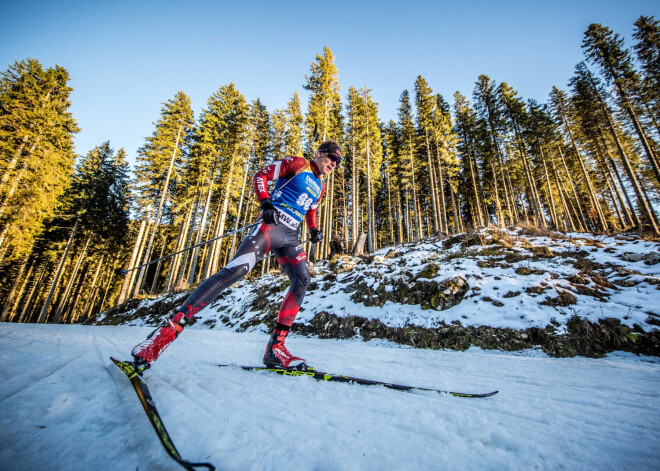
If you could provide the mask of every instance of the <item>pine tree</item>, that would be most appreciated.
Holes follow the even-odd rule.
[[[343,125],[341,111],[341,100],[337,69],[334,63],[334,56],[328,47],[324,47],[323,55],[316,55],[316,62],[311,64],[311,74],[305,77],[306,81],[304,88],[311,92],[308,104],[308,112],[305,118],[308,148],[311,144],[315,128],[321,141],[331,138],[341,141]],[[331,240],[332,216],[335,212],[333,201],[335,190],[335,174],[331,174],[326,180],[326,193],[325,200],[319,209],[319,228],[329,237],[325,237],[317,251],[317,257],[324,258],[329,252],[329,241]],[[316,149],[308,149],[308,153],[313,153]]]
[[[637,56],[641,65],[643,77],[641,84],[642,88],[641,92],[645,101],[650,109],[650,114],[658,133],[660,132],[660,22],[656,21],[654,17],[641,16],[635,23],[635,31],[633,35],[637,42],[634,46]],[[655,150],[657,158],[657,145]]]
[[[77,166],[71,185],[63,196],[63,210],[52,227],[74,224],[60,259],[57,272],[51,281],[49,291],[41,311],[39,322],[45,322],[52,316],[52,322],[74,320],[78,295],[82,290],[85,280],[84,274],[87,269],[84,261],[91,262],[88,250],[91,246],[96,255],[115,253],[121,249],[129,220],[129,187],[128,166],[123,148],[116,155],[108,142],[90,151]],[[66,270],[70,252],[75,256]],[[62,274],[67,280],[63,289],[61,288]],[[51,307],[54,301],[57,308],[52,312]],[[76,239],[77,234],[82,236],[81,240]]]
[[[475,85],[473,96],[476,110],[480,118],[483,139],[482,144],[484,155],[484,164],[491,174],[492,178],[489,183],[493,189],[493,193],[495,197],[495,203],[497,222],[500,226],[506,224],[506,217],[511,218],[511,206],[503,158],[500,141],[504,126],[503,118],[504,114],[500,101],[496,92],[497,88],[495,82],[485,75],[480,75]],[[501,206],[504,201],[504,207]]]
[[[606,171],[614,173],[617,181],[614,181],[614,174],[610,178],[612,187],[617,194],[623,211],[631,222],[638,226],[642,223],[635,211],[628,211],[629,200],[626,193],[626,187],[623,183],[612,154],[617,156],[623,167],[637,199],[637,203],[642,217],[654,232],[658,231],[657,218],[650,203],[646,197],[634,166],[629,157],[620,138],[621,128],[616,122],[612,112],[604,98],[606,94],[598,78],[593,76],[584,63],[576,65],[576,75],[570,80],[574,93],[573,100],[580,114],[584,134],[591,142],[596,151],[601,152],[604,160],[602,164]],[[610,150],[612,140],[616,150]],[[620,191],[616,185],[618,180]]]
[[[179,177],[182,166],[187,157],[187,136],[192,130],[194,123],[189,97],[182,92],[178,92],[174,98],[163,104],[159,120],[155,124],[155,129],[152,135],[146,139],[145,145],[138,150],[138,165],[136,173],[141,206],[156,208],[152,226],[141,260],[141,264],[147,263],[151,257],[158,229],[161,223],[161,217],[166,204],[171,198],[171,190],[176,187],[176,181]],[[134,289],[134,296],[138,294],[142,287],[148,267],[144,267],[139,272]]]
[[[307,133],[308,140],[312,138],[313,130],[317,125],[320,139],[335,138],[341,134],[341,100],[337,69],[334,63],[334,54],[325,46],[322,55],[316,55],[316,62],[311,64],[311,74],[305,77],[306,82],[304,88],[312,93],[308,103],[308,113],[306,117]]]
[[[300,99],[298,94],[296,91],[287,104],[285,112],[286,126],[285,139],[284,137],[285,153],[288,155],[302,156],[303,152],[302,143],[303,131],[302,127],[304,119],[301,109]]]
[[[418,76],[415,85],[415,102],[417,110],[417,124],[420,137],[420,141],[427,159],[426,166],[428,172],[427,176],[429,184],[429,194],[433,210],[433,232],[437,232],[440,230],[447,232],[446,224],[441,224],[441,221],[446,223],[446,216],[444,198],[444,191],[439,191],[435,186],[443,187],[442,174],[442,167],[440,162],[434,163],[432,158],[433,152],[432,145],[434,132],[435,102],[432,90],[426,81],[422,76]],[[436,186],[435,172],[436,164],[439,171],[439,181]],[[439,214],[443,215],[442,220]],[[438,193],[440,196],[440,201],[438,198]]]
[[[638,74],[634,70],[631,56],[628,50],[624,48],[623,41],[618,34],[613,33],[610,29],[595,23],[590,25],[585,34],[582,46],[586,56],[591,62],[599,65],[607,82],[613,84],[617,94],[619,105],[625,112],[633,125],[639,140],[644,150],[654,174],[657,184],[660,185],[660,163],[640,122],[634,101],[640,87]]]
[[[419,172],[420,165],[418,161],[418,139],[414,124],[409,92],[405,89],[400,96],[400,104],[398,113],[400,134],[400,150],[402,161],[402,185],[405,190],[404,192],[406,224],[407,233],[406,240],[422,239],[422,222],[418,183],[420,179]]]
[[[447,232],[449,232],[448,203],[445,196],[448,191],[452,209],[452,229],[454,233],[463,231],[463,218],[460,211],[461,203],[461,196],[458,192],[460,168],[458,145],[459,137],[454,128],[449,105],[439,93],[435,98],[435,107],[433,111],[433,126],[432,141],[434,145],[437,165],[433,170],[434,180],[438,182],[438,191],[440,195],[439,205],[441,221]]]
[[[469,204],[473,227],[484,227],[487,223],[487,214],[483,199],[484,195],[479,163],[477,161],[476,129],[477,117],[476,112],[471,108],[467,98],[457,91],[454,96],[454,108],[456,133],[458,137],[457,149],[461,157],[461,164],[466,191],[464,193]]]
[[[44,221],[54,215],[59,203],[59,198],[65,189],[73,170],[75,156],[73,152],[73,134],[79,130],[69,110],[72,88],[68,86],[69,73],[59,65],[45,70],[37,60],[28,59],[12,64],[0,77],[0,189],[0,260],[12,260],[26,254],[32,246],[34,239],[42,230]]]
[[[519,98],[517,92],[505,82],[502,82],[498,90],[505,109],[507,118],[514,135],[515,146],[518,150],[524,172],[527,197],[534,214],[535,219],[542,227],[546,227],[546,220],[538,190],[538,184],[536,180],[536,170],[527,150],[529,145],[526,141],[525,136],[525,130],[526,123],[529,119],[524,102]]]
[[[199,127],[199,137],[197,143],[202,153],[212,160],[211,167],[215,169],[214,186],[214,196],[210,202],[210,215],[206,239],[214,238],[224,233],[229,212],[235,213],[235,206],[228,203],[238,199],[240,194],[240,183],[243,177],[242,170],[249,153],[246,137],[249,107],[243,95],[236,88],[234,84],[230,83],[219,88],[208,101],[207,109],[203,110]],[[224,239],[209,244],[205,249],[205,258],[202,272],[198,273],[203,280],[217,271],[222,254]],[[225,253],[230,251],[224,246]]]

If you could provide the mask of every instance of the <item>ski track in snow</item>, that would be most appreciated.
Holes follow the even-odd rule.
[[[656,470],[660,468],[660,360],[617,352],[602,359],[552,359],[535,350],[516,354],[472,349],[465,352],[418,350],[381,341],[323,340],[292,335],[288,345],[320,370],[373,379],[466,392],[485,392],[499,388],[499,394],[488,399],[468,399],[427,392],[403,392],[377,387],[318,382],[308,377],[288,378],[266,372],[247,372],[237,368],[218,368],[217,363],[259,365],[267,337],[263,332],[240,333],[192,328],[180,337],[145,376],[165,424],[184,460],[209,461],[220,470],[380,470],[385,469],[508,470]],[[182,470],[167,456],[123,373],[110,362],[109,355],[126,359],[132,346],[148,335],[149,327],[0,324],[0,402],[3,412],[0,422],[0,470]]]

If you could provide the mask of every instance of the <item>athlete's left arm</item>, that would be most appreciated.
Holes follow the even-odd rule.
[[[305,216],[305,218],[308,229],[316,228],[317,224],[317,209],[322,198],[323,198],[326,188],[325,182],[324,180],[322,189],[319,197],[316,202],[311,205]]]

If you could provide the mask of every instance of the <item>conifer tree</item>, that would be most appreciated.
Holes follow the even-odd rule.
[[[156,208],[152,227],[141,260],[141,264],[147,263],[151,257],[157,233],[165,205],[170,199],[172,190],[175,186],[175,182],[179,178],[182,165],[187,157],[187,136],[192,130],[194,123],[189,97],[182,92],[178,92],[174,98],[163,104],[159,120],[155,124],[155,129],[152,135],[146,139],[145,145],[138,150],[138,166],[136,170],[138,189],[142,206]],[[141,289],[148,267],[144,267],[139,272],[134,290],[134,296],[138,294]]]
[[[334,138],[341,135],[341,100],[337,69],[334,63],[334,55],[329,48],[324,47],[323,55],[316,55],[316,62],[311,64],[311,74],[305,77],[306,81],[304,88],[311,92],[306,119],[307,131],[307,136],[310,140],[316,125],[321,139]]]
[[[624,48],[623,41],[618,34],[614,33],[607,27],[595,23],[590,25],[585,34],[582,46],[588,60],[600,66],[602,72],[608,83],[613,84],[618,98],[619,106],[625,111],[633,126],[655,176],[656,181],[660,186],[660,164],[638,117],[638,113],[635,108],[635,98],[640,87],[638,74],[634,70],[631,56],[628,50]]]
[[[415,100],[417,111],[417,123],[420,136],[420,143],[423,147],[427,159],[426,166],[428,173],[428,178],[430,191],[429,193],[433,211],[433,233],[441,230],[447,232],[446,224],[441,224],[440,214],[445,215],[444,192],[440,191],[440,201],[438,201],[438,191],[436,188],[435,174],[434,170],[436,166],[432,160],[433,149],[432,144],[434,132],[435,102],[432,90],[424,78],[420,74],[415,83]],[[440,180],[437,185],[442,189],[442,170],[441,163],[438,161],[437,165],[440,172]],[[447,217],[443,217],[444,222]],[[438,208],[442,205],[442,209]]]
[[[301,109],[300,99],[298,94],[296,91],[289,101],[285,110],[286,130],[284,142],[285,146],[285,153],[288,155],[303,156],[303,151],[302,141],[303,135],[303,131],[302,127],[304,119]]]
[[[311,74],[305,77],[306,81],[304,88],[311,92],[308,104],[308,112],[305,119],[308,143],[308,147],[313,137],[314,129],[318,131],[318,136],[321,141],[331,138],[341,141],[343,123],[341,112],[341,100],[337,69],[334,63],[334,55],[329,48],[324,47],[323,55],[316,55],[316,62],[311,64]],[[325,237],[317,251],[317,256],[323,258],[329,251],[330,231],[332,227],[331,216],[335,213],[333,202],[335,191],[335,175],[331,174],[326,181],[326,195],[323,203],[319,209],[319,228],[329,237]],[[316,149],[310,149],[311,153]]]
[[[215,168],[214,187],[214,195],[211,201],[209,224],[207,228],[207,239],[213,238],[224,233],[227,222],[227,216],[229,211],[235,214],[235,206],[228,203],[239,198],[240,192],[239,186],[242,181],[244,164],[249,152],[246,137],[248,126],[248,104],[242,94],[236,88],[234,83],[222,86],[209,98],[206,109],[202,111],[197,142],[201,153],[212,161],[211,167]],[[205,249],[206,253],[202,272],[198,273],[199,278],[205,279],[217,270],[221,257],[223,238],[210,244]]]
[[[26,254],[32,246],[34,239],[42,230],[44,220],[54,216],[61,195],[67,186],[74,165],[73,134],[79,130],[69,110],[71,89],[68,85],[69,75],[64,67],[57,66],[45,70],[37,60],[29,59],[16,62],[0,75],[0,180],[0,260],[12,260]]]
[[[589,216],[596,220],[595,226],[603,230],[608,230],[608,225],[594,186],[591,175],[592,174],[589,163],[585,161],[585,158],[579,147],[574,130],[574,109],[568,98],[567,93],[554,86],[550,95],[551,107],[555,114],[557,121],[564,130],[568,139],[568,144],[574,153],[576,163],[586,188],[589,204]]]
[[[459,139],[457,146],[458,151],[462,157],[461,161],[464,177],[465,185],[469,190],[465,191],[466,199],[470,206],[470,213],[472,216],[472,223],[473,227],[484,227],[487,223],[487,214],[483,200],[484,194],[482,184],[482,179],[479,170],[481,165],[477,162],[476,147],[476,125],[477,119],[476,112],[471,108],[467,98],[458,92],[454,93],[454,113],[456,118],[455,122],[456,132]]]
[[[642,15],[635,23],[635,31],[633,35],[637,42],[634,46],[637,56],[641,65],[643,75],[641,92],[649,106],[651,117],[654,122],[657,132],[660,133],[660,128],[658,123],[660,122],[660,22],[655,20],[653,16],[650,17]],[[656,148],[656,158],[657,156],[657,146]]]
[[[484,139],[482,143],[485,158],[484,165],[490,170],[492,177],[490,183],[494,191],[497,220],[499,226],[506,224],[506,217],[511,217],[511,206],[507,181],[504,175],[505,171],[500,143],[501,135],[503,131],[503,110],[496,92],[497,88],[495,82],[485,75],[479,75],[473,93],[475,108],[481,120]],[[503,202],[506,207],[501,207]]]
[[[463,218],[460,211],[461,199],[458,191],[460,168],[458,146],[459,137],[454,128],[449,105],[439,93],[435,98],[435,106],[433,114],[433,142],[435,149],[435,154],[437,165],[433,168],[434,180],[440,183],[437,185],[440,196],[439,204],[441,221],[447,232],[449,232],[449,220],[447,214],[446,192],[448,191],[452,209],[452,222],[453,232],[463,232]]]
[[[398,113],[400,134],[400,150],[403,163],[402,168],[402,185],[405,189],[404,193],[407,235],[406,240],[408,241],[422,238],[422,218],[420,204],[418,196],[419,189],[418,184],[420,178],[418,173],[420,166],[417,151],[418,145],[416,129],[414,125],[412,109],[408,90],[404,90],[400,97],[400,104]]]
[[[537,223],[544,227],[546,226],[546,221],[537,187],[538,187],[533,162],[528,153],[528,144],[525,140],[525,124],[528,120],[526,108],[524,103],[518,96],[517,92],[505,82],[502,82],[498,90],[510,125],[513,131],[514,135],[515,144],[518,150],[524,171],[528,200],[533,211]]]
[[[116,155],[107,142],[90,151],[77,166],[71,185],[63,196],[63,210],[54,223],[53,228],[73,224],[65,249],[61,255],[57,272],[49,284],[49,291],[39,317],[39,322],[46,322],[51,316],[54,323],[76,317],[63,315],[76,307],[76,296],[71,297],[71,293],[80,292],[85,281],[84,276],[79,276],[91,246],[97,255],[115,253],[122,247],[128,223],[130,205],[128,167],[123,148]],[[64,269],[70,252],[75,255],[67,270]],[[68,280],[61,290],[61,275],[65,275]],[[53,301],[57,301],[55,311],[50,311]],[[76,246],[76,235],[83,236]]]
[[[616,155],[624,169],[637,200],[637,204],[643,220],[650,226],[651,230],[657,233],[658,229],[657,218],[643,188],[634,165],[628,156],[621,138],[621,127],[617,125],[615,117],[604,98],[606,94],[599,79],[593,76],[584,63],[580,63],[575,67],[576,75],[570,80],[574,92],[573,99],[579,111],[585,135],[592,140],[592,145],[602,153],[605,160],[603,164],[606,170],[615,174],[621,190],[617,188],[613,176],[611,185],[618,195],[622,209],[628,219],[639,227],[641,223],[636,211],[629,212],[627,207],[630,203],[626,193],[626,187],[623,183],[612,154]],[[609,144],[613,140],[615,150],[610,153]]]

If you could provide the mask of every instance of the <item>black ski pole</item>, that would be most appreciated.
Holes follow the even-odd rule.
[[[173,253],[133,268],[128,270],[121,268],[115,269],[115,274],[123,276],[131,272],[172,257],[182,253],[207,244],[230,235],[244,231],[257,225],[261,223],[260,221],[237,230],[231,231],[219,236],[200,243],[190,247]]]

